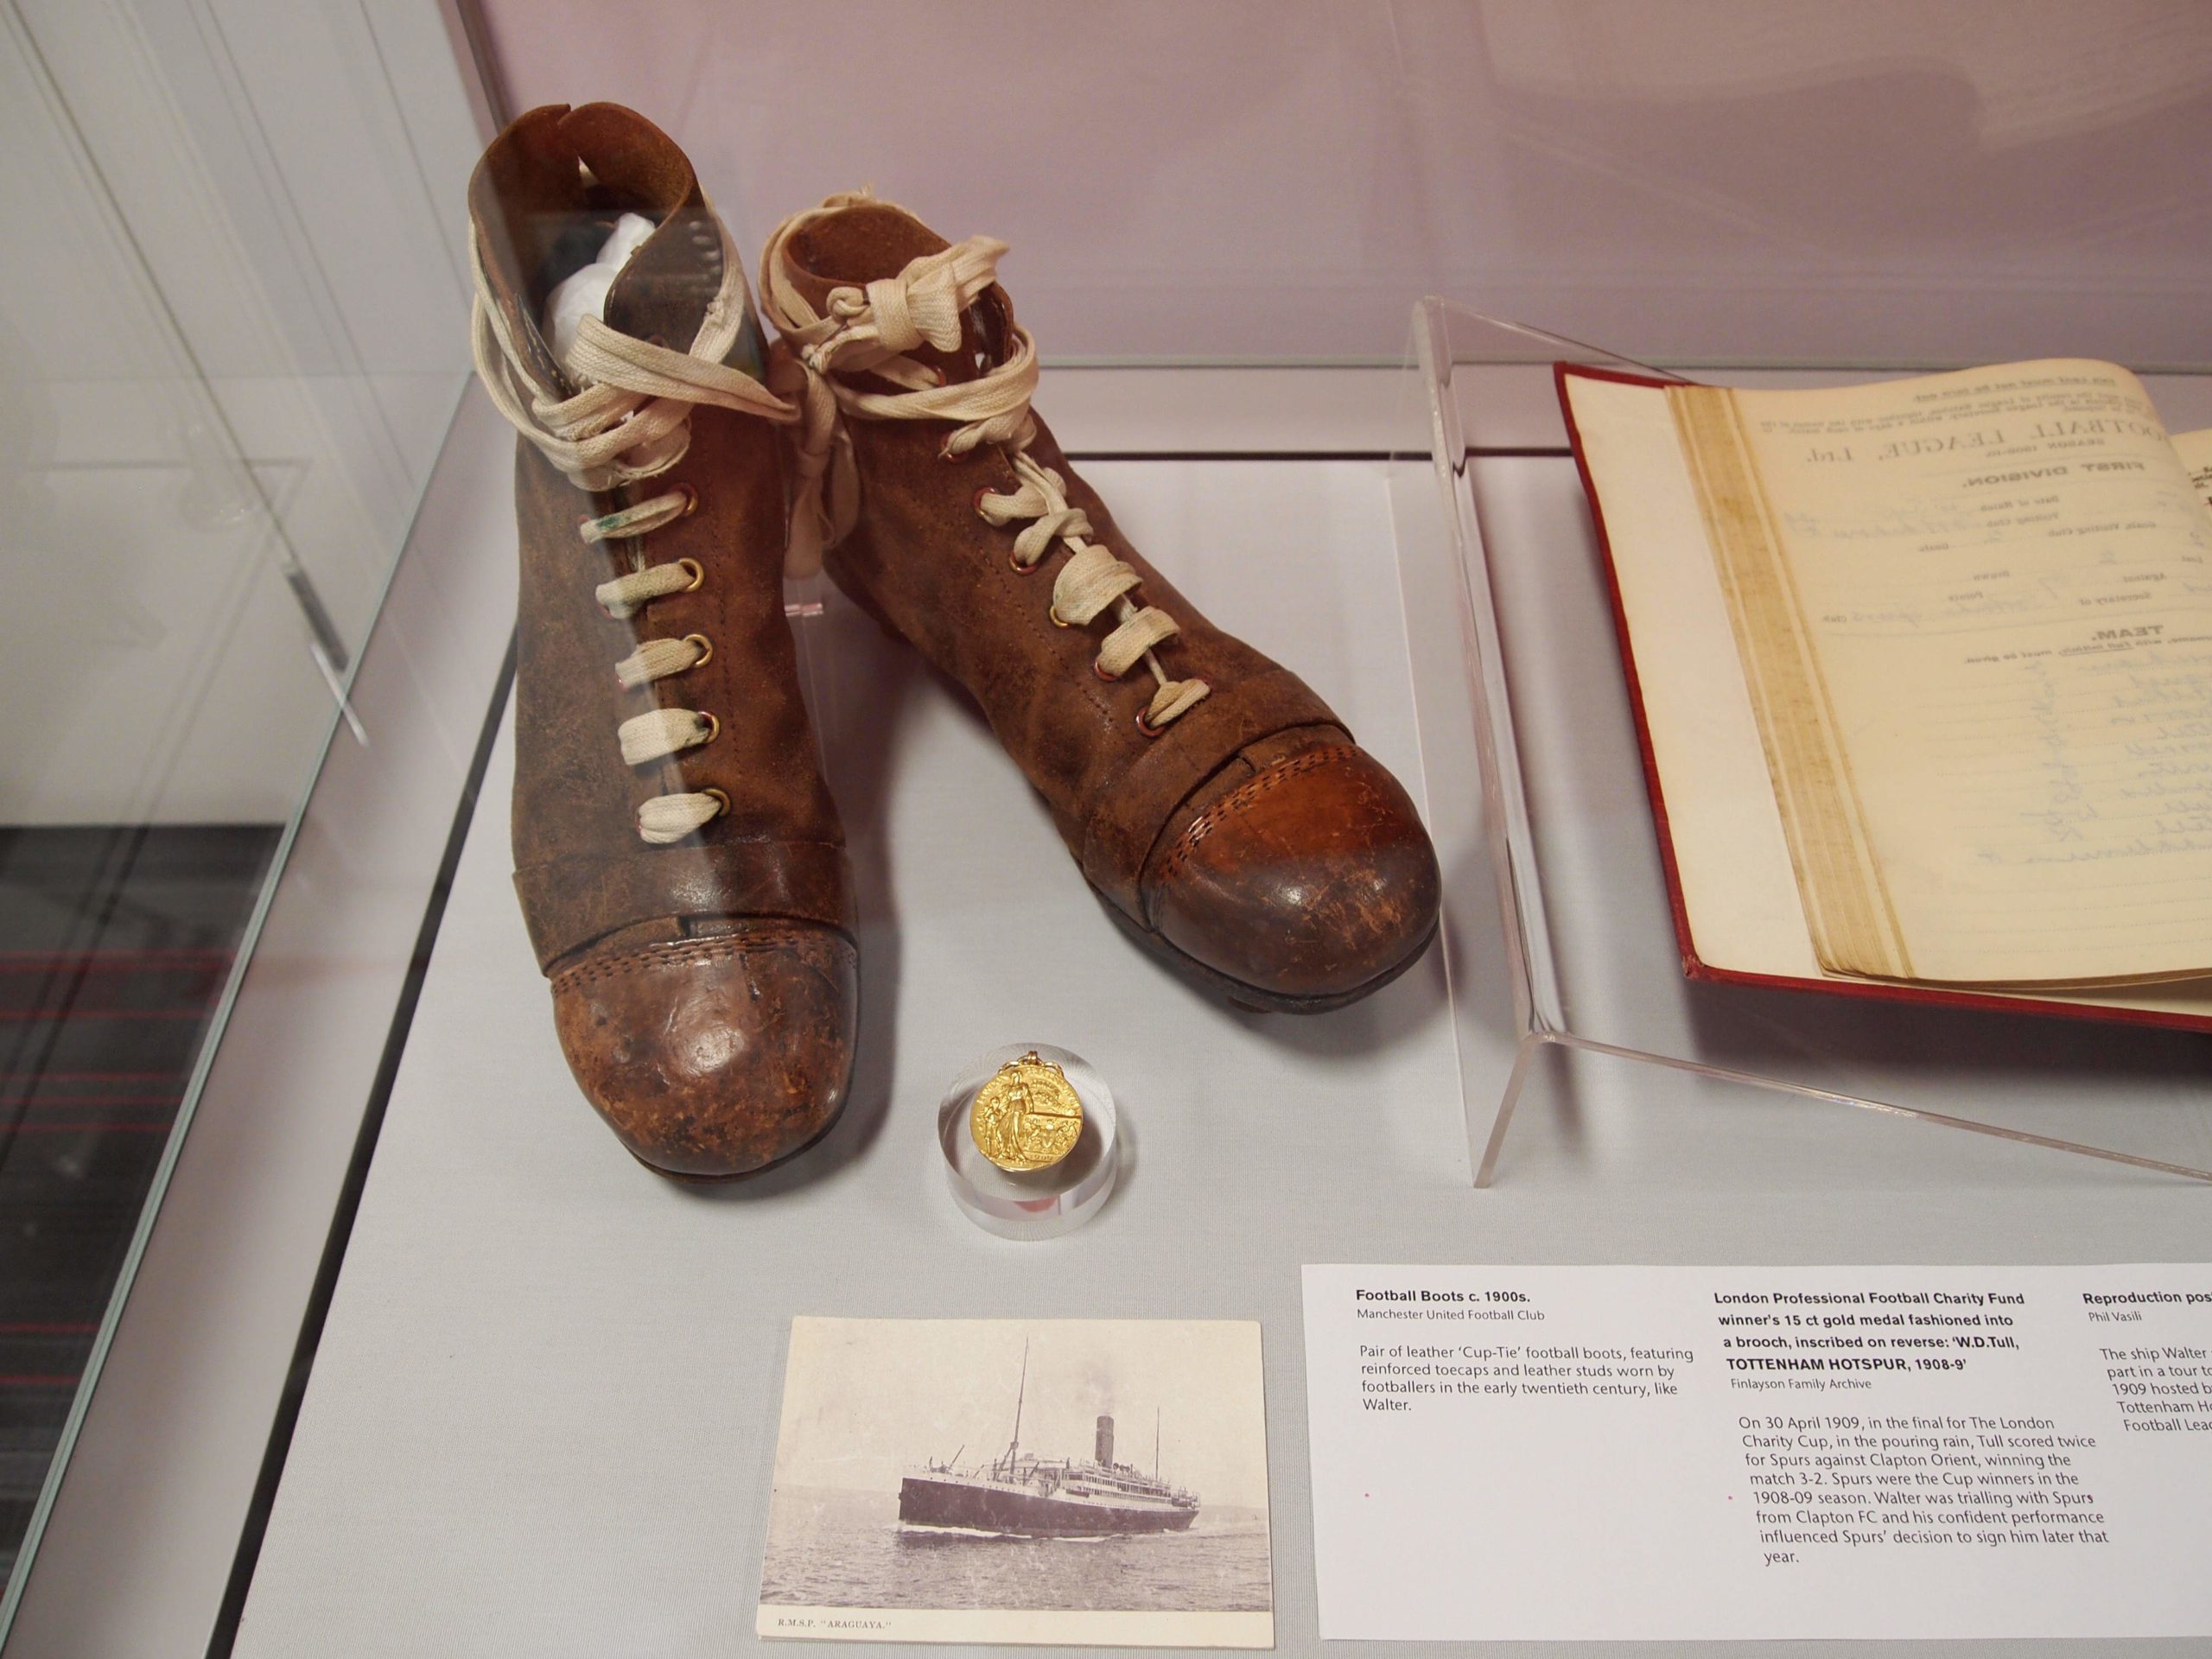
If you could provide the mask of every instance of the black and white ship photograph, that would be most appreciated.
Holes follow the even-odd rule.
[[[757,1625],[763,1637],[1236,1647],[1272,1646],[1272,1585],[1260,1330],[1253,1322],[1153,1320],[879,1320],[799,1318],[792,1323]]]

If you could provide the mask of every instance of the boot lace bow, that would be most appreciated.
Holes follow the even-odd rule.
[[[1027,453],[1036,435],[1029,408],[1039,373],[1033,339],[1015,322],[1006,357],[970,380],[946,384],[941,373],[906,355],[925,345],[949,353],[961,348],[964,314],[994,283],[1005,243],[979,236],[912,261],[895,276],[830,289],[818,312],[795,281],[787,244],[812,223],[874,198],[864,192],[832,196],[821,207],[785,220],[763,249],[762,305],[789,349],[772,379],[798,400],[798,498],[793,507],[791,568],[817,568],[822,550],[849,531],[858,515],[858,486],[848,419],[939,420],[954,423],[942,452],[955,459],[984,445],[1002,445],[1017,478],[1015,491],[978,493],[975,508],[994,527],[1021,526],[1009,556],[1017,570],[1032,571],[1060,544],[1071,554],[1054,580],[1049,616],[1057,626],[1084,626],[1109,611],[1116,625],[1101,640],[1093,671],[1111,682],[1141,663],[1157,687],[1137,724],[1153,736],[1210,694],[1205,680],[1170,678],[1154,650],[1180,631],[1171,615],[1139,600],[1140,573],[1096,541],[1085,512],[1071,505],[1063,477]],[[901,389],[887,393],[850,384],[869,373]]]

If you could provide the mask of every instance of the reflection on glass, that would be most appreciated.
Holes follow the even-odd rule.
[[[474,141],[435,3],[291,9],[253,0],[17,1],[0,14],[0,1560],[12,1564],[92,1370],[173,1140],[189,1126],[189,1081],[219,1027],[225,994],[283,836],[314,770],[462,382],[461,288],[448,215],[453,163]]]

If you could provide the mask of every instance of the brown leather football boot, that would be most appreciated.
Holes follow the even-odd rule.
[[[857,967],[842,833],[820,773],[783,604],[787,495],[778,426],[797,416],[760,383],[760,341],[741,262],[680,149],[627,109],[543,107],[517,119],[486,151],[470,183],[478,372],[517,429],[520,564],[512,830],[516,884],[539,964],[551,980],[557,1034],[578,1084],[635,1157],[667,1176],[709,1180],[752,1172],[801,1149],[827,1129],[846,1098],[856,1023]],[[558,364],[538,320],[552,286],[588,265],[624,212],[652,226]]]
[[[1134,550],[1029,407],[1039,370],[1034,346],[994,276],[1003,244],[977,238],[951,247],[907,213],[864,194],[839,196],[780,226],[763,254],[762,306],[780,331],[771,382],[803,397],[795,552],[828,546],[827,569],[846,593],[973,694],[1001,741],[1046,800],[1072,855],[1118,923],[1186,975],[1244,1006],[1304,1013],[1337,1007],[1388,983],[1421,954],[1436,928],[1440,880],[1431,842],[1406,791],[1297,677],[1208,621]]]

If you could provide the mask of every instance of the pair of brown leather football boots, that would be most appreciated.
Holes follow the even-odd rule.
[[[904,211],[865,195],[838,197],[779,226],[764,251],[761,297],[782,338],[765,349],[740,261],[680,149],[631,111],[604,105],[534,110],[492,144],[471,183],[478,370],[517,429],[521,570],[512,830],[519,897],[578,1084],[635,1156],[663,1174],[696,1179],[742,1175],[800,1150],[829,1128],[846,1096],[857,1019],[857,960],[842,833],[819,770],[784,610],[784,577],[822,558],[840,588],[967,690],[1037,791],[1109,914],[1150,951],[1239,1005],[1290,1012],[1336,1008],[1388,982],[1420,956],[1435,929],[1440,884],[1432,846],[1405,791],[1294,675],[1209,623],[1133,550],[1030,408],[1038,359],[994,273],[1004,245],[978,238],[950,246]],[[605,299],[550,329],[547,300],[597,268]],[[635,250],[606,276],[625,226]]]

